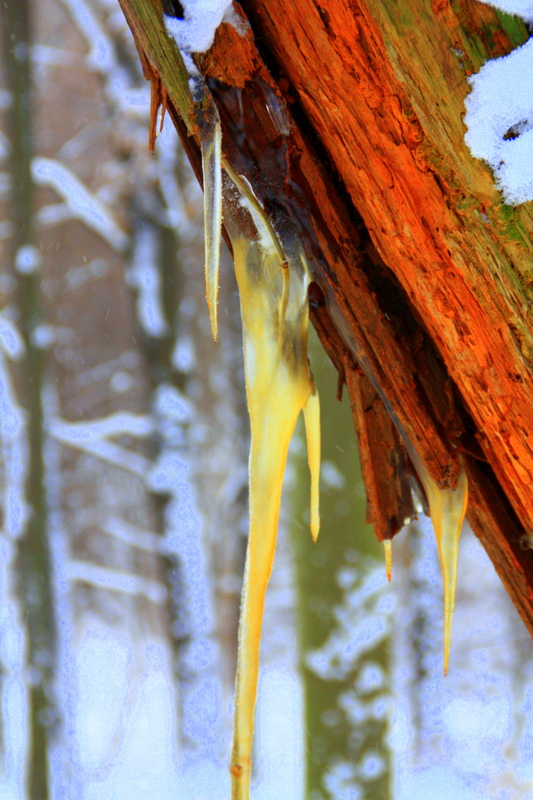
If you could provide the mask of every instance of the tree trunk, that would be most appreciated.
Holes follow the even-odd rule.
[[[461,462],[467,471],[470,490],[468,517],[529,629],[533,633],[533,560],[523,546],[533,529],[533,449],[528,437],[533,425],[533,329],[530,318],[533,220],[529,203],[514,209],[504,204],[486,165],[472,158],[464,142],[463,105],[468,89],[467,79],[487,58],[503,55],[528,38],[520,21],[471,0],[450,3],[410,0],[396,4],[381,0],[329,1],[325,9],[312,0],[245,0],[238,11],[251,25],[244,36],[228,23],[220,25],[210,52],[197,59],[222,120],[224,156],[238,174],[245,175],[267,213],[280,208],[297,231],[315,274],[310,310],[321,339],[351,391],[353,409],[366,407],[360,401],[369,391],[350,375],[358,363],[386,406],[403,439],[442,488],[455,486]],[[141,54],[147,77],[166,89],[170,113],[198,170],[198,127],[178,51],[166,34],[157,0],[120,0]],[[377,531],[381,539],[396,532],[392,509]],[[402,446],[389,436],[391,455]]]
[[[24,347],[16,379],[17,392],[26,415],[27,461],[25,480],[25,514],[24,529],[17,541],[16,569],[18,594],[27,635],[27,668],[32,677],[29,683],[29,714],[28,769],[26,777],[26,790],[31,800],[47,800],[50,794],[48,756],[48,747],[57,718],[53,696],[56,661],[56,628],[50,565],[48,516],[45,485],[43,395],[44,357],[38,331],[43,322],[40,289],[40,252],[37,246],[34,227],[35,194],[31,171],[34,143],[34,92],[31,63],[32,31],[31,7],[27,0],[14,4],[3,4],[0,14],[6,87],[12,99],[5,118],[10,147],[10,217],[13,233],[8,248],[8,261],[13,282],[16,317]]]

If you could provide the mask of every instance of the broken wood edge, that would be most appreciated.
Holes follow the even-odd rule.
[[[482,473],[477,460],[465,454],[464,458],[470,484],[470,506],[467,518],[486,550],[529,631],[533,636],[533,561],[529,553],[523,550],[522,543],[529,534],[522,527],[500,485],[490,468]],[[161,42],[161,24],[157,24],[157,12],[154,6],[146,0],[119,0],[131,29],[140,54],[164,49],[164,55],[150,59],[150,65],[159,76],[167,91],[169,113],[176,127],[196,175],[201,183],[201,172],[197,144],[190,136],[194,129],[192,99],[189,92],[184,89],[183,77],[185,72],[179,53],[173,42],[169,48],[167,35],[163,46]],[[317,320],[311,303],[311,317],[323,346],[339,372],[347,355],[353,360],[353,354],[339,334],[333,345]],[[325,242],[331,242],[331,234],[327,229],[321,238]],[[346,302],[347,317],[349,322],[353,320],[353,313]],[[181,75],[177,82],[173,68],[177,65]],[[344,209],[344,213],[336,214],[339,222],[349,213]],[[307,145],[302,135],[299,143],[304,149]],[[318,168],[315,161],[315,173]],[[331,327],[336,330],[332,322]]]

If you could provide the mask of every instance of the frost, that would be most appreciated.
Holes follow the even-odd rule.
[[[60,204],[61,213],[55,218],[47,218],[41,213],[38,217],[41,223],[50,223],[59,222],[69,218],[77,218],[98,234],[114,248],[121,251],[127,247],[128,238],[115,220],[111,212],[86,186],[68,167],[56,160],[42,157],[35,157],[32,162],[32,175],[37,184],[51,187],[64,201],[64,205]]]
[[[486,161],[494,172],[496,183],[507,203],[516,205],[533,199],[533,38],[508,55],[488,62],[482,67],[479,73],[468,79],[473,91],[465,99],[466,113],[464,120],[468,129],[465,135],[465,140],[473,155]],[[517,1],[508,3],[517,7],[513,13],[518,13],[526,19],[533,19],[533,6],[531,2],[521,3]],[[508,5],[499,3],[497,7]]]
[[[227,10],[231,5],[231,0],[181,0],[184,11],[184,20],[168,16],[164,18],[168,34],[173,37],[178,47],[182,51],[195,53],[206,52],[213,43],[216,30],[222,21]]]

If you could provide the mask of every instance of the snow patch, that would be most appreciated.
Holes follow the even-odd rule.
[[[517,205],[533,199],[533,38],[506,56],[487,62],[478,73],[468,79],[473,92],[465,99],[466,113],[464,120],[467,128],[465,140],[471,152],[475,157],[485,160],[493,170],[497,186],[508,204]],[[529,0],[500,0],[490,4],[509,12],[518,14],[527,20],[533,20],[533,3]]]
[[[527,22],[533,22],[533,0],[495,0],[497,1],[491,0],[489,4],[486,0],[481,1],[507,13],[519,16]]]
[[[231,6],[231,0],[181,0],[184,11],[184,19],[179,19],[168,16],[164,18],[168,34],[174,39],[179,49],[187,53],[192,53],[206,52],[213,43],[216,30],[224,18],[226,13]]]

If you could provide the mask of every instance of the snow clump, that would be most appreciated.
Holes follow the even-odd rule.
[[[488,61],[475,76],[468,78],[472,91],[465,101],[466,113],[464,120],[468,129],[465,135],[465,140],[473,156],[485,160],[494,172],[497,187],[502,193],[505,202],[511,205],[518,205],[533,199],[533,39],[529,39],[525,44],[506,56]],[[533,0],[498,0],[490,4],[508,13],[517,14],[527,22],[533,22]]]

